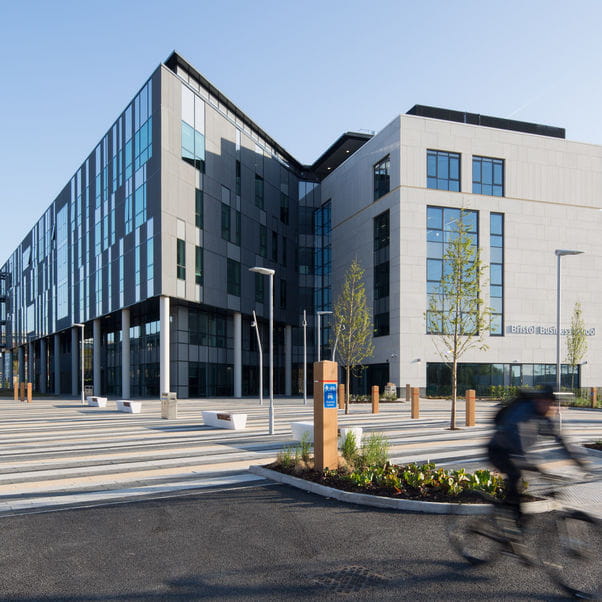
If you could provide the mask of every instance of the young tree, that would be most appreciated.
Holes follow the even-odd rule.
[[[350,382],[351,372],[361,367],[364,360],[372,356],[374,349],[372,341],[373,329],[370,311],[368,307],[364,282],[364,271],[355,259],[346,273],[342,290],[334,305],[334,330],[335,340],[330,343],[335,346],[341,365],[345,368],[346,376],[345,403],[345,413],[347,414],[349,410]]]
[[[491,309],[484,306],[481,296],[481,287],[486,267],[481,264],[479,252],[470,228],[465,210],[461,210],[450,231],[446,233],[448,238],[444,245],[441,267],[440,282],[433,292],[429,293],[426,313],[427,333],[432,334],[435,347],[442,359],[451,369],[452,378],[451,387],[452,392],[450,429],[456,429],[457,373],[458,362],[465,352],[472,348],[486,350],[485,335],[489,328],[491,316]]]
[[[574,305],[570,329],[567,335],[566,342],[566,361],[572,367],[571,378],[571,389],[574,389],[574,377],[575,367],[580,364],[588,349],[588,345],[585,330],[585,325],[582,314],[581,304],[578,300]]]

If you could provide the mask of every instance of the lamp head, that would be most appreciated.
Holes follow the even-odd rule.
[[[555,251],[555,255],[558,256],[576,255],[584,253],[584,251],[577,250],[557,249]]]
[[[248,269],[250,271],[258,273],[265,275],[269,275],[273,276],[275,274],[275,270],[273,269],[257,266]]]

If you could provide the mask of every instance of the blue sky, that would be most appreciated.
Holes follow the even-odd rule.
[[[78,1],[0,0],[0,182],[1,222],[0,259],[3,263],[81,164],[152,71],[175,49],[287,150],[302,162],[311,163],[344,131],[377,130],[418,103],[566,127],[568,139],[602,144],[602,80],[600,76],[602,4],[599,0],[450,1],[362,0],[262,0]]]

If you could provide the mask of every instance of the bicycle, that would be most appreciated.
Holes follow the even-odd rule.
[[[453,548],[472,565],[477,566],[493,562],[501,555],[509,555],[531,566],[537,566],[546,571],[557,585],[572,597],[584,599],[602,599],[602,521],[582,510],[567,508],[559,503],[568,486],[590,483],[592,479],[578,481],[557,476],[543,475],[548,481],[553,480],[555,485],[537,493],[559,506],[542,519],[546,524],[534,529],[534,517],[528,517],[527,524],[522,530],[518,527],[510,510],[502,501],[485,494],[481,496],[489,503],[487,513],[471,517],[464,521],[454,520],[449,531],[449,537]],[[598,481],[602,472],[590,473]]]

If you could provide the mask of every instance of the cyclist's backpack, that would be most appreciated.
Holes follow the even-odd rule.
[[[505,422],[507,416],[511,413],[511,409],[514,408],[521,398],[517,397],[512,399],[509,403],[502,407],[496,414],[494,418],[494,423],[496,427],[502,426]]]

